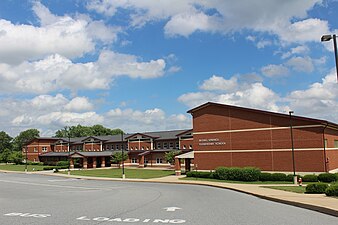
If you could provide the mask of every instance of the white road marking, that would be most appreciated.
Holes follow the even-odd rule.
[[[14,213],[8,213],[3,215],[6,216],[14,216],[27,217],[42,218],[50,217],[52,215],[50,214],[37,214],[33,213],[35,214],[31,213],[22,213],[12,212]]]
[[[50,184],[34,183],[18,181],[0,180],[0,182],[10,183],[21,184],[37,186],[55,187],[62,188],[80,189],[87,190],[111,190],[115,188],[110,188],[92,187],[88,187],[74,186],[58,185]]]
[[[135,222],[144,223],[158,223],[181,224],[186,222],[186,220],[180,219],[152,219],[146,218],[148,219],[130,218],[117,218],[101,217],[89,218],[86,216],[80,216],[82,217],[78,217],[77,220],[88,221],[97,221],[102,222],[106,221],[113,222],[122,222],[131,223]]]
[[[79,179],[55,179],[53,180],[47,180],[50,182],[63,182],[72,181],[76,181]]]
[[[182,209],[178,207],[165,207],[167,208],[162,208],[164,209],[168,212],[173,212],[177,210],[178,210]]]

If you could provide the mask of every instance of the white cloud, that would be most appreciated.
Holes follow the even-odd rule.
[[[39,19],[40,26],[36,26],[27,24],[14,24],[9,21],[2,19],[0,21],[0,61],[10,64],[19,64],[26,60],[35,60],[43,58],[51,54],[59,54],[71,59],[83,56],[85,54],[95,50],[96,41],[99,41],[111,43],[117,39],[117,34],[121,29],[112,27],[104,25],[103,21],[93,21],[88,18],[73,18],[69,16],[55,16],[43,5],[37,1],[33,5],[33,11]]]
[[[311,58],[309,57],[294,57],[290,59],[286,62],[286,65],[290,66],[292,69],[298,72],[304,72],[309,73],[313,72],[314,68],[314,66]]]
[[[292,48],[291,49],[291,50],[287,52],[282,55],[282,59],[285,59],[293,55],[297,54],[298,55],[302,55],[307,54],[311,51],[310,50],[307,46],[302,45]]]
[[[135,78],[141,78],[143,79],[161,77],[164,73],[166,62],[162,59],[152,60],[148,62],[139,62],[139,59],[133,55],[121,54],[104,50],[100,55],[98,61],[85,63],[73,63],[68,59],[58,54],[52,55],[38,61],[28,62],[24,62],[18,65],[0,64],[0,84],[1,92],[46,93],[52,92],[56,90],[69,89],[74,91],[84,89],[107,89],[114,77],[123,75]],[[76,85],[73,84],[76,80]]]
[[[230,92],[237,88],[238,84],[237,79],[236,77],[232,77],[228,80],[224,79],[224,78],[219,76],[213,75],[212,77],[204,81],[203,83],[200,87],[200,89],[208,91],[219,90],[225,91],[226,92]]]
[[[271,78],[274,77],[282,76],[286,76],[290,73],[289,72],[288,68],[282,65],[275,65],[272,64],[262,67],[261,72],[266,76]]]
[[[330,73],[323,78],[321,82],[317,82],[310,85],[308,89],[292,91],[290,94],[285,97],[285,101],[289,103],[291,109],[295,111],[296,114],[305,115],[309,117],[320,118],[329,120],[336,123],[338,122],[338,91],[337,78],[336,71],[333,69]]]
[[[88,98],[86,97],[75,97],[69,102],[65,105],[65,109],[69,111],[73,111],[78,112],[92,110],[93,108],[93,107],[92,103],[90,103]]]
[[[316,18],[308,18],[307,12],[313,8],[316,4],[320,4],[322,0],[297,0],[291,1],[269,0],[260,1],[244,0],[237,1],[227,0],[203,1],[205,0],[191,0],[183,1],[179,0],[167,1],[157,1],[155,5],[152,0],[122,0],[118,1],[110,0],[96,0],[90,2],[87,7],[91,10],[110,16],[114,16],[119,9],[125,9],[130,10],[130,26],[140,27],[149,22],[164,20],[167,21],[164,27],[164,31],[167,36],[175,36],[179,35],[187,37],[196,31],[209,32],[217,32],[227,34],[249,29],[253,31],[262,32],[278,35],[280,40],[287,43],[294,42],[302,43],[308,41],[314,41],[319,42],[318,37],[329,30],[327,22]],[[269,40],[258,40],[257,47],[262,48],[273,43]]]

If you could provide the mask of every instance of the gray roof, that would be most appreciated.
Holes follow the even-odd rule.
[[[143,134],[152,137],[156,138],[156,140],[160,140],[175,139],[177,138],[177,135],[183,133],[183,132],[191,130],[192,129],[186,129],[182,130],[178,130],[166,131],[148,132],[140,132],[140,134]]]

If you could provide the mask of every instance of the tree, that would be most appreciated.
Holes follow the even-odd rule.
[[[56,130],[55,137],[68,137],[68,132],[69,132],[71,138],[77,137],[94,136],[112,135],[124,133],[121,129],[110,129],[105,127],[101,125],[87,126],[78,125],[76,126],[66,127],[57,131]]]
[[[172,165],[174,164],[175,160],[175,156],[179,154],[181,152],[177,150],[173,151],[167,152],[165,154],[165,158],[167,162],[168,162]]]
[[[12,142],[13,138],[9,136],[6,132],[2,131],[0,133],[0,153],[6,149],[12,149]]]
[[[11,153],[11,152],[10,150],[6,148],[6,149],[3,150],[0,154],[0,162],[6,163],[9,162],[10,157]]]
[[[22,131],[19,135],[15,137],[13,142],[14,148],[13,150],[18,151],[22,151],[22,148],[25,144],[31,140],[40,136],[39,134],[40,132],[36,129],[27,129],[29,130]]]
[[[11,152],[11,153],[9,157],[9,162],[11,162],[17,164],[21,164],[23,161],[23,156],[21,151],[15,151]]]
[[[127,160],[128,156],[125,152],[123,155],[123,158],[122,156],[122,152],[117,152],[113,154],[111,160],[112,163],[117,164],[118,164],[119,169],[120,168],[120,164],[123,163],[121,162]]]

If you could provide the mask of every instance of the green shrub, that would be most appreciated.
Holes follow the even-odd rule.
[[[327,173],[323,173],[318,175],[318,180],[322,182],[326,182],[329,183],[337,181],[337,177],[336,174]]]
[[[68,166],[47,166],[42,168],[44,169],[42,170],[46,170],[61,169],[68,169]]]
[[[242,173],[240,177],[238,177],[239,180],[244,181],[258,181],[260,176],[261,172],[258,168],[250,167],[246,167],[242,169]]]
[[[283,173],[274,173],[272,174],[271,175],[271,181],[286,181],[287,177],[287,175]]]
[[[325,194],[328,196],[337,196],[338,198],[338,183],[333,183],[325,190]]]
[[[212,175],[213,172],[203,172],[193,171],[189,171],[191,172],[187,172],[186,175],[187,177],[191,177],[206,178],[210,178],[214,177]]]
[[[261,172],[260,171],[258,168],[250,167],[243,168],[233,167],[217,167],[213,176],[214,178],[224,180],[244,181],[257,181]]]
[[[287,175],[286,176],[285,181],[293,182],[293,179],[294,175],[293,174],[289,174]],[[302,176],[299,175],[295,175],[297,176],[297,180]]]
[[[259,180],[262,181],[271,181],[271,173],[260,173]]]
[[[43,166],[43,163],[41,162],[37,162],[27,161],[27,165],[34,165]]]
[[[60,161],[56,163],[56,166],[67,166],[68,168],[69,162],[67,161]]]
[[[306,193],[319,194],[325,193],[325,191],[328,187],[328,184],[322,183],[315,183],[311,184],[308,184],[306,187]]]
[[[309,175],[305,175],[302,179],[303,182],[318,182],[318,176],[313,174],[311,175],[310,173]]]

